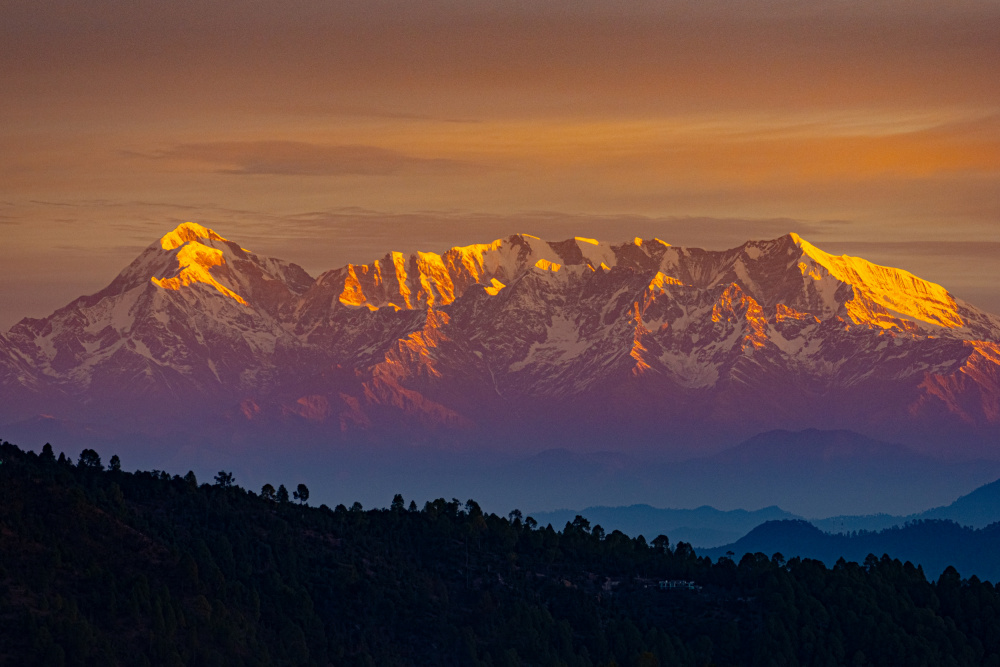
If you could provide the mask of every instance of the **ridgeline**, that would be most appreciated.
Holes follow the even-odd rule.
[[[388,509],[307,507],[308,490],[300,486],[296,503],[280,492],[271,498],[242,489],[221,472],[214,485],[160,471],[127,473],[115,463],[106,470],[96,452],[86,449],[76,464],[46,448],[40,456],[3,442],[0,459],[0,663],[12,665],[569,665],[1000,665],[1000,590],[974,577],[964,581],[952,567],[930,582],[918,566],[871,555],[862,564],[839,561],[831,568],[815,560],[748,554],[740,560],[699,558],[688,544],[608,533],[579,516],[558,532],[514,511],[507,518],[484,513],[475,502],[438,499],[419,508],[397,496]],[[662,580],[694,581],[694,589],[660,590]]]

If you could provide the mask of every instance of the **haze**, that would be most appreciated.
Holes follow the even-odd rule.
[[[1000,310],[994,267],[1000,254],[1000,46],[1000,5],[992,2],[754,3],[700,2],[356,2],[230,3],[160,2],[32,3],[14,0],[0,9],[0,59],[4,90],[0,104],[0,330],[26,316],[43,316],[77,296],[100,289],[145,246],[186,219],[209,226],[257,251],[300,263],[313,274],[351,261],[368,262],[390,250],[437,250],[523,231],[552,239],[583,235],[614,241],[653,235],[675,244],[720,248],[794,231],[824,248],[907,269],[994,313]]]

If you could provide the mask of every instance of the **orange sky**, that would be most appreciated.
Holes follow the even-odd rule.
[[[25,315],[42,316],[75,296],[101,288],[143,247],[183,220],[202,223],[254,250],[297,261],[314,273],[351,261],[369,261],[389,249],[434,250],[523,231],[554,239],[583,235],[612,240],[655,235],[672,243],[719,248],[794,230],[829,252],[848,252],[907,269],[997,313],[1000,291],[994,277],[1000,252],[1000,4],[993,2],[791,2],[483,2],[304,1],[283,3],[132,0],[30,2],[9,0],[0,9],[0,235],[0,330]]]

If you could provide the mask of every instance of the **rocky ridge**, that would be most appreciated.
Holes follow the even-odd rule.
[[[187,222],[152,244],[104,290],[74,301],[45,319],[24,319],[0,338],[0,424],[42,415],[110,424],[135,431],[216,428],[226,431],[302,428],[332,439],[441,438],[578,442],[611,439],[610,448],[694,437],[744,437],[768,428],[847,427],[882,437],[934,437],[951,432],[982,439],[1000,431],[1000,319],[909,273],[856,258],[831,256],[794,234],[716,252],[639,239],[617,245],[581,238],[549,243],[525,234],[436,253],[390,253],[367,265],[350,265],[312,277],[293,264],[255,254],[201,226]]]

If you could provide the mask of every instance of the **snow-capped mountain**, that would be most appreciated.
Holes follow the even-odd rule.
[[[675,247],[656,239],[611,244],[580,238],[551,243],[526,235],[434,253],[390,253],[368,265],[348,265],[313,278],[295,264],[257,255],[203,227],[187,222],[151,245],[104,290],[76,300],[45,319],[24,319],[0,339],[0,424],[44,414],[137,432],[181,432],[210,428],[222,433],[301,429],[326,439],[393,439],[510,442],[604,442],[605,448],[673,446],[681,440],[746,436],[770,428],[850,428],[881,437],[914,438],[946,447],[962,439],[990,439],[1000,432],[1000,320],[905,271],[876,265],[859,258],[831,256],[794,234],[719,252]]]

